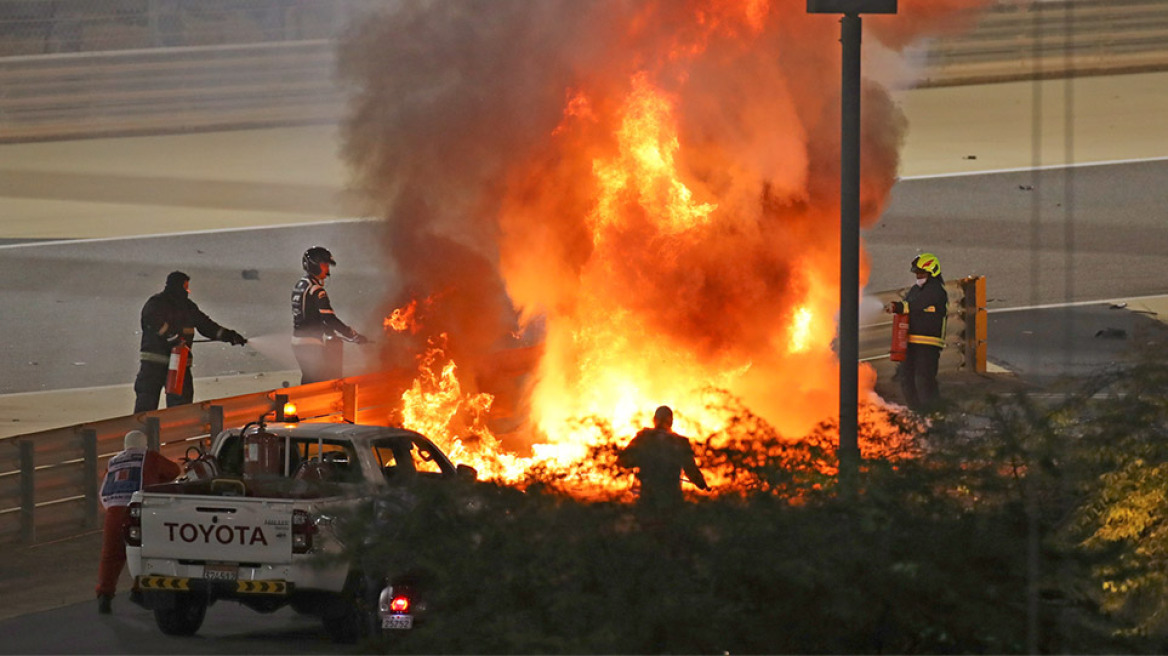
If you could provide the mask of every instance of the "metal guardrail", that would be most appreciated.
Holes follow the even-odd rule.
[[[952,371],[960,370],[984,373],[987,369],[987,343],[988,317],[986,309],[986,282],[984,276],[972,276],[945,283],[949,301],[947,320],[946,347],[942,352],[939,364],[940,369]],[[868,362],[887,359],[891,341],[891,316],[886,321],[872,322],[860,326],[860,347],[861,361]],[[883,303],[902,299],[909,287],[898,290],[881,292],[873,295]]]
[[[337,40],[326,37],[315,39],[169,47],[134,47],[118,51],[77,52],[0,57],[0,142],[274,126],[339,121],[347,101],[335,74]],[[968,33],[936,39],[928,47],[922,86],[954,85],[1072,75],[1168,69],[1168,0],[1002,0],[985,10],[976,26]],[[369,2],[335,0],[345,16],[358,15]],[[270,4],[276,0],[233,0],[238,3]],[[202,43],[188,39],[179,43]]]
[[[307,421],[340,421],[389,425],[395,404],[414,379],[414,371],[400,370],[230,397],[0,439],[0,542],[35,542],[75,535],[100,526],[99,478],[110,458],[121,450],[125,433],[134,429],[146,431],[150,444],[172,459],[180,459],[195,442],[217,434],[226,427],[238,427],[275,411],[286,400],[296,404],[298,417]],[[985,277],[972,277],[946,284],[950,295],[948,345],[941,358],[941,369],[985,371],[986,332]],[[860,352],[869,360],[889,357],[890,321],[861,326]],[[876,294],[882,303],[902,297],[904,289]]]
[[[298,416],[307,421],[340,421],[384,424],[389,420],[390,407],[414,378],[411,372],[390,372],[334,380],[220,399],[4,438],[0,438],[0,543],[19,541],[28,543],[70,536],[100,526],[99,479],[110,457],[122,450],[124,433],[134,429],[145,431],[152,446],[174,460],[180,459],[190,446],[229,427],[238,427],[274,412],[286,400],[296,404]]]

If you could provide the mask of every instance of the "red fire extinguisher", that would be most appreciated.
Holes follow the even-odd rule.
[[[269,477],[282,475],[284,460],[282,454],[283,440],[278,436],[267,432],[262,425],[255,432],[244,435],[244,453],[243,474],[245,478]]]
[[[181,395],[183,391],[190,354],[190,348],[184,343],[174,347],[171,351],[166,383],[166,393],[173,395]]]
[[[889,357],[891,361],[901,362],[905,359],[907,350],[909,325],[908,315],[898,313],[893,315],[892,324],[892,337]]]

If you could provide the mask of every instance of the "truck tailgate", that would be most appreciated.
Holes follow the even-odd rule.
[[[199,497],[147,493],[142,495],[141,518],[142,533],[141,554],[143,558],[164,558],[205,562],[209,561],[243,563],[287,563],[291,558],[293,500],[228,497]]]

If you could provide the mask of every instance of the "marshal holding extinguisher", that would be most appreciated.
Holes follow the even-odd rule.
[[[905,403],[914,411],[922,411],[932,406],[939,396],[937,377],[941,352],[946,347],[946,326],[948,310],[948,298],[938,258],[931,253],[921,253],[912,260],[909,271],[916,277],[914,285],[907,290],[902,301],[891,301],[886,306],[886,311],[893,314],[890,360],[898,362],[898,377]]]
[[[247,339],[237,332],[215,322],[190,299],[190,277],[182,271],[174,271],[167,275],[164,289],[147,300],[141,311],[141,342],[138,373],[134,382],[135,401],[133,413],[157,410],[159,403],[159,395],[165,388],[167,407],[193,402],[193,383],[189,379],[193,357],[192,346],[196,341],[195,335],[200,334],[208,341],[215,341],[242,346],[247,344]]]

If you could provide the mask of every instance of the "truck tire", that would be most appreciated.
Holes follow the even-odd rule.
[[[169,608],[154,608],[155,621],[158,627],[164,634],[176,636],[190,636],[197,632],[204,620],[207,606],[206,599],[187,593],[179,593],[174,595],[174,604]]]
[[[352,574],[345,586],[335,612],[322,615],[322,624],[334,643],[351,644],[372,636],[379,628],[377,620],[377,598],[380,590],[376,585],[376,580],[357,574]]]

